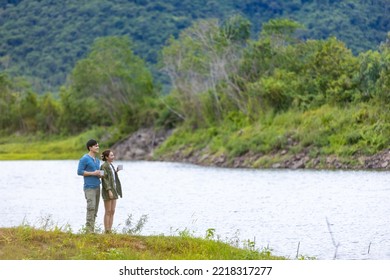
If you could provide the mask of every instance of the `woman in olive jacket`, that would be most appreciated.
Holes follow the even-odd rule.
[[[104,219],[104,223],[105,233],[111,233],[115,211],[116,206],[116,202],[119,196],[122,197],[122,192],[121,183],[118,176],[118,168],[115,169],[112,163],[115,157],[111,150],[105,150],[102,154],[102,159],[104,162],[100,168],[100,169],[104,171],[104,174],[102,178],[102,197],[104,201],[105,212]]]

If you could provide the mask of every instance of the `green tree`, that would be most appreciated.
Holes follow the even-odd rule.
[[[298,38],[297,31],[304,28],[301,24],[288,19],[275,19],[263,24],[260,38],[256,41],[251,41],[245,51],[243,60],[242,60],[240,72],[244,79],[251,81],[255,81],[259,78],[265,75],[270,75],[277,67],[285,67],[289,63],[294,63],[294,54],[290,51],[294,52],[294,48],[287,48],[291,45],[300,44],[300,40]]]
[[[4,73],[0,73],[0,130],[5,130],[7,127],[12,126],[14,117],[11,112],[12,110],[12,106],[14,102],[11,90],[11,85],[12,83],[8,76]]]
[[[84,110],[86,111],[87,116],[81,118],[82,122],[89,120],[88,124],[107,125],[121,125],[126,129],[136,128],[143,124],[143,120],[140,117],[141,112],[145,110],[147,98],[155,97],[152,77],[143,60],[132,53],[132,45],[127,36],[122,37],[106,37],[97,39],[92,47],[90,54],[86,58],[79,61],[72,72],[70,80],[70,87],[68,95],[64,94],[68,100],[75,99],[79,101],[72,101],[73,105],[85,102]]]
[[[390,102],[390,32],[389,32],[386,40],[380,47],[380,57],[379,62],[377,68],[377,77],[375,95],[379,100],[380,104],[384,103],[387,104]]]
[[[240,74],[243,79],[247,89],[248,103],[252,119],[257,117],[258,113],[267,108],[277,110],[284,110],[293,106],[303,109],[322,105],[326,103],[343,104],[353,101],[358,93],[357,84],[355,78],[359,65],[357,59],[343,43],[334,38],[330,38],[326,40],[311,40],[305,41],[297,40],[294,35],[296,28],[300,28],[300,24],[295,24],[288,20],[277,21],[273,20],[263,26],[267,29],[260,34],[264,35],[256,42],[252,42],[246,50],[241,66]]]
[[[296,32],[304,27],[298,23],[287,19],[276,19],[263,24],[260,38],[256,41],[251,41],[244,53],[240,66],[240,75],[244,84],[247,108],[247,114],[252,120],[257,118],[262,111],[269,109],[278,111],[284,110],[290,107],[296,93],[293,89],[297,85],[292,81],[298,78],[297,72],[301,71],[302,65],[299,56],[299,50],[302,46],[302,42],[298,40]]]
[[[40,97],[39,104],[39,111],[37,115],[38,130],[46,133],[44,134],[57,134],[59,131],[59,123],[60,105],[58,101],[54,99],[53,94],[48,93]]]
[[[226,103],[222,100],[228,100],[228,103],[233,104],[236,108],[245,109],[241,94],[241,90],[237,85],[235,81],[235,74],[238,70],[238,65],[241,54],[249,37],[250,24],[247,20],[239,16],[233,16],[222,23],[215,19],[205,20],[198,21],[181,33],[178,39],[171,38],[168,46],[164,48],[162,52],[163,59],[163,70],[170,77],[173,87],[173,93],[177,98],[179,105],[180,115],[198,125],[202,124],[207,116],[204,111],[213,112],[210,118],[216,120],[221,119]],[[207,101],[212,103],[213,110],[205,110],[204,98],[201,95],[208,95]]]
[[[9,133],[13,132],[28,133],[32,133],[37,131],[37,121],[36,117],[39,109],[38,95],[31,91],[29,84],[23,79],[11,78],[5,73],[0,73],[0,130],[3,130]]]
[[[28,91],[22,98],[20,102],[21,124],[21,128],[22,132],[34,133],[38,130],[37,116],[40,110],[38,100],[38,95],[32,91]]]
[[[96,102],[90,98],[78,98],[70,88],[61,87],[59,97],[60,95],[60,116],[59,120],[60,126],[60,131],[65,134],[74,134],[84,130],[88,128],[92,125],[99,124],[99,113],[96,109]]]
[[[319,104],[323,104],[325,102],[337,104],[347,103],[353,101],[355,90],[357,86],[354,82],[354,76],[358,70],[358,62],[357,58],[353,56],[351,50],[346,47],[344,43],[334,38],[331,38],[325,41],[319,43],[319,47],[312,61],[310,61],[307,70],[307,74],[315,78],[314,80],[318,87],[319,92],[324,99],[324,101],[319,100]]]
[[[262,25],[262,30],[260,34],[261,37],[271,37],[271,41],[276,45],[290,43],[288,42],[293,42],[297,40],[297,33],[296,35],[297,30],[305,28],[302,24],[292,20],[283,18],[277,19],[272,19]]]

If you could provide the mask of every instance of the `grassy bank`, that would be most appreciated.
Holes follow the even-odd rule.
[[[42,260],[164,260],[244,260],[285,259],[285,258],[272,255],[269,250],[258,251],[252,248],[244,249],[237,248],[223,242],[213,240],[183,236],[137,236],[122,234],[75,234],[70,232],[66,232],[56,229],[47,231],[26,226],[20,226],[13,228],[0,228],[0,259],[5,260],[19,260],[23,259]]]
[[[71,159],[80,158],[84,151],[78,137],[74,137],[66,139],[31,140],[27,137],[18,137],[11,141],[3,138],[1,139],[3,143],[0,144],[0,160],[36,160]]]
[[[287,162],[300,154],[306,161],[305,168],[327,168],[327,161],[331,156],[346,166],[362,168],[362,158],[380,153],[390,145],[390,123],[387,111],[377,106],[365,104],[358,105],[342,108],[335,106],[325,106],[305,112],[291,110],[283,113],[263,115],[258,121],[250,122],[242,116],[233,116],[227,119],[219,126],[210,126],[193,130],[187,127],[180,127],[156,152],[157,157],[176,160],[192,158],[194,162],[208,165],[222,161],[224,166],[240,166],[260,168],[270,168],[280,163]]]
[[[21,135],[0,136],[0,160],[45,160],[78,159],[87,152],[85,144],[90,138],[98,139],[102,149],[109,148],[109,145],[112,144],[112,138],[115,138],[114,133],[114,129],[98,128],[94,128],[76,136],[65,136]]]
[[[383,152],[390,144],[390,116],[384,108],[371,104],[362,103],[354,106],[345,107],[331,106],[326,105],[319,108],[303,112],[292,110],[276,114],[264,114],[259,120],[253,121],[248,120],[245,116],[232,114],[219,124],[209,124],[204,127],[194,128],[185,123],[177,127],[174,133],[159,147],[153,152],[156,160],[185,161],[206,165],[219,165],[229,167],[247,167],[262,168],[283,167],[288,168],[294,165],[298,161],[305,161],[305,168],[327,169],[334,168],[334,161],[342,168],[364,168],[364,158]],[[115,128],[95,128],[76,136],[68,137],[4,136],[0,138],[0,160],[37,159],[77,159],[86,152],[84,144],[90,138],[98,139],[102,150],[109,147],[121,138],[115,134]]]

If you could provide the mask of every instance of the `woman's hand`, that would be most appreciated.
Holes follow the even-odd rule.
[[[110,199],[113,199],[114,198],[113,194],[111,190],[109,190],[108,193]]]

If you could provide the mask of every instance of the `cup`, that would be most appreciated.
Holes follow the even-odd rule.
[[[118,171],[121,170],[123,170],[123,165],[118,165],[117,167]]]
[[[104,176],[104,170],[100,170],[100,175],[103,176]]]

